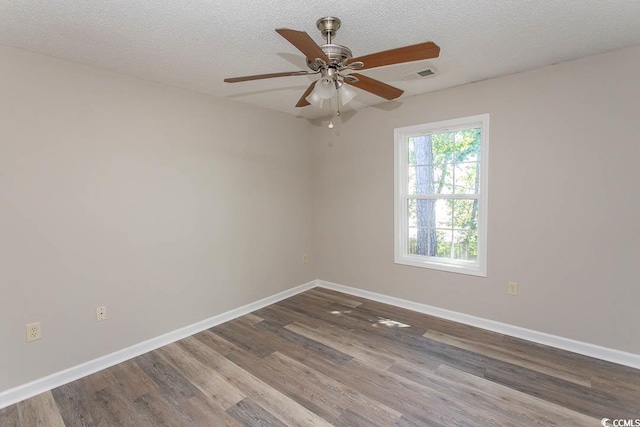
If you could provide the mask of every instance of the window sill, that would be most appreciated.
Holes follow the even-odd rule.
[[[486,269],[474,264],[475,265],[466,265],[454,264],[443,262],[436,262],[418,259],[400,257],[395,259],[395,264],[417,267],[460,274],[482,277],[487,277]]]

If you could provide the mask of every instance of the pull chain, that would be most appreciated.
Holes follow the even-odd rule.
[[[333,97],[329,99],[330,113],[330,120],[328,126],[329,129],[332,129],[334,126],[332,119],[333,117],[333,98],[335,97]],[[336,94],[335,98],[339,97],[338,96],[337,91]]]
[[[340,109],[340,94],[337,86],[336,91],[335,99],[336,101],[336,112],[335,116],[336,118],[340,117],[341,114]],[[330,121],[328,125],[328,128],[332,129],[334,126],[332,119],[333,117],[333,99],[332,97],[329,101],[330,105]]]

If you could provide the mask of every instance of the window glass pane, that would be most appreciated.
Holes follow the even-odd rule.
[[[409,227],[408,234],[408,253],[414,255],[433,256],[437,256],[436,252],[438,247],[437,234],[435,228],[417,227]]]
[[[414,138],[408,138],[408,145],[407,143],[408,151],[408,157],[407,161],[410,166],[416,164],[415,155],[415,145]]]
[[[455,209],[467,206],[458,202],[470,202],[465,200],[431,199],[408,199],[408,254],[449,258],[453,257],[452,253],[454,230],[454,215]]]
[[[467,230],[477,230],[477,201],[473,200],[450,200],[453,208],[453,228]]]
[[[409,184],[408,190],[409,194],[430,194],[432,186],[430,186],[428,182],[425,182],[425,177],[428,177],[430,173],[433,173],[433,169],[432,166],[411,166],[408,168]]]
[[[452,164],[441,164],[439,165],[434,165],[433,167],[434,173],[433,182],[433,194],[453,194],[453,169],[454,169]]]
[[[477,257],[477,248],[478,238],[477,231],[473,230],[464,230],[462,231],[454,231],[454,249],[453,258],[461,260],[475,261]]]
[[[415,199],[408,199],[407,204],[408,226],[411,227],[417,227],[418,223],[417,218],[417,200]]]
[[[455,132],[455,163],[478,161],[481,139],[481,132],[480,128],[469,128],[471,129],[466,129]]]
[[[421,136],[410,138],[409,143],[409,165],[426,165],[433,164],[433,155],[432,148],[430,140],[430,136]]]
[[[425,135],[412,137],[408,139],[408,164],[412,166],[417,165],[424,165],[448,163],[453,162],[454,144],[454,133],[440,133],[442,134]]]
[[[407,249],[409,254],[417,255],[417,236],[418,232],[416,227],[409,227],[408,230],[408,247]]]
[[[432,150],[433,163],[439,164],[444,163],[451,163],[453,159],[455,135],[451,132],[447,132],[445,133],[433,134],[429,136]]]
[[[411,166],[407,169],[409,178],[408,187],[409,194],[417,194],[421,195],[432,194],[453,194],[453,164],[437,164],[426,166]]]
[[[408,221],[408,227],[453,228],[452,216],[453,200],[437,199],[408,199],[407,203]]]
[[[452,230],[436,230],[437,238],[437,257],[447,258],[451,258],[452,238]]]
[[[432,158],[431,143],[430,145],[429,140],[422,136],[409,138],[408,147],[408,164],[412,166],[417,165],[425,165],[433,163]]]
[[[407,168],[408,188],[408,193],[406,194],[415,194],[416,182],[416,167],[410,166]]]
[[[453,204],[453,200],[439,199],[435,201],[435,224],[434,224],[436,228],[453,228],[452,214]]]
[[[479,182],[478,169],[478,163],[474,162],[472,163],[460,163],[455,165],[455,185],[454,190],[455,194],[478,194],[480,181]]]
[[[457,160],[458,163],[467,162],[479,162],[480,160],[479,151],[475,152],[472,152],[458,153]]]

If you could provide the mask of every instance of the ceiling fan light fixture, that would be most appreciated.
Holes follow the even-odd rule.
[[[310,104],[317,108],[322,108],[324,99],[319,96],[314,89],[305,99],[310,103],[308,104]]]
[[[353,89],[348,86],[343,84],[338,89],[339,98],[341,106],[344,106],[352,100],[354,99],[357,94],[357,92]]]
[[[317,82],[315,86],[314,91],[320,98],[325,99],[329,99],[333,97],[336,92],[336,88],[333,79],[324,77]]]

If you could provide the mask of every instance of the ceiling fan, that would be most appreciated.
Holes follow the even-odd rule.
[[[321,108],[323,101],[337,96],[339,104],[344,105],[356,96],[356,91],[347,87],[345,83],[389,100],[399,97],[404,91],[380,81],[352,71],[434,58],[439,56],[440,48],[432,41],[389,50],[353,58],[352,52],[348,47],[332,43],[332,39],[342,23],[337,17],[321,17],[316,24],[322,35],[326,37],[326,44],[317,45],[306,32],[283,28],[274,30],[305,55],[310,71],[300,71],[284,72],[229,78],[223,80],[228,83],[233,83],[279,77],[319,74],[321,78],[310,85],[296,104],[296,108],[311,105]]]

